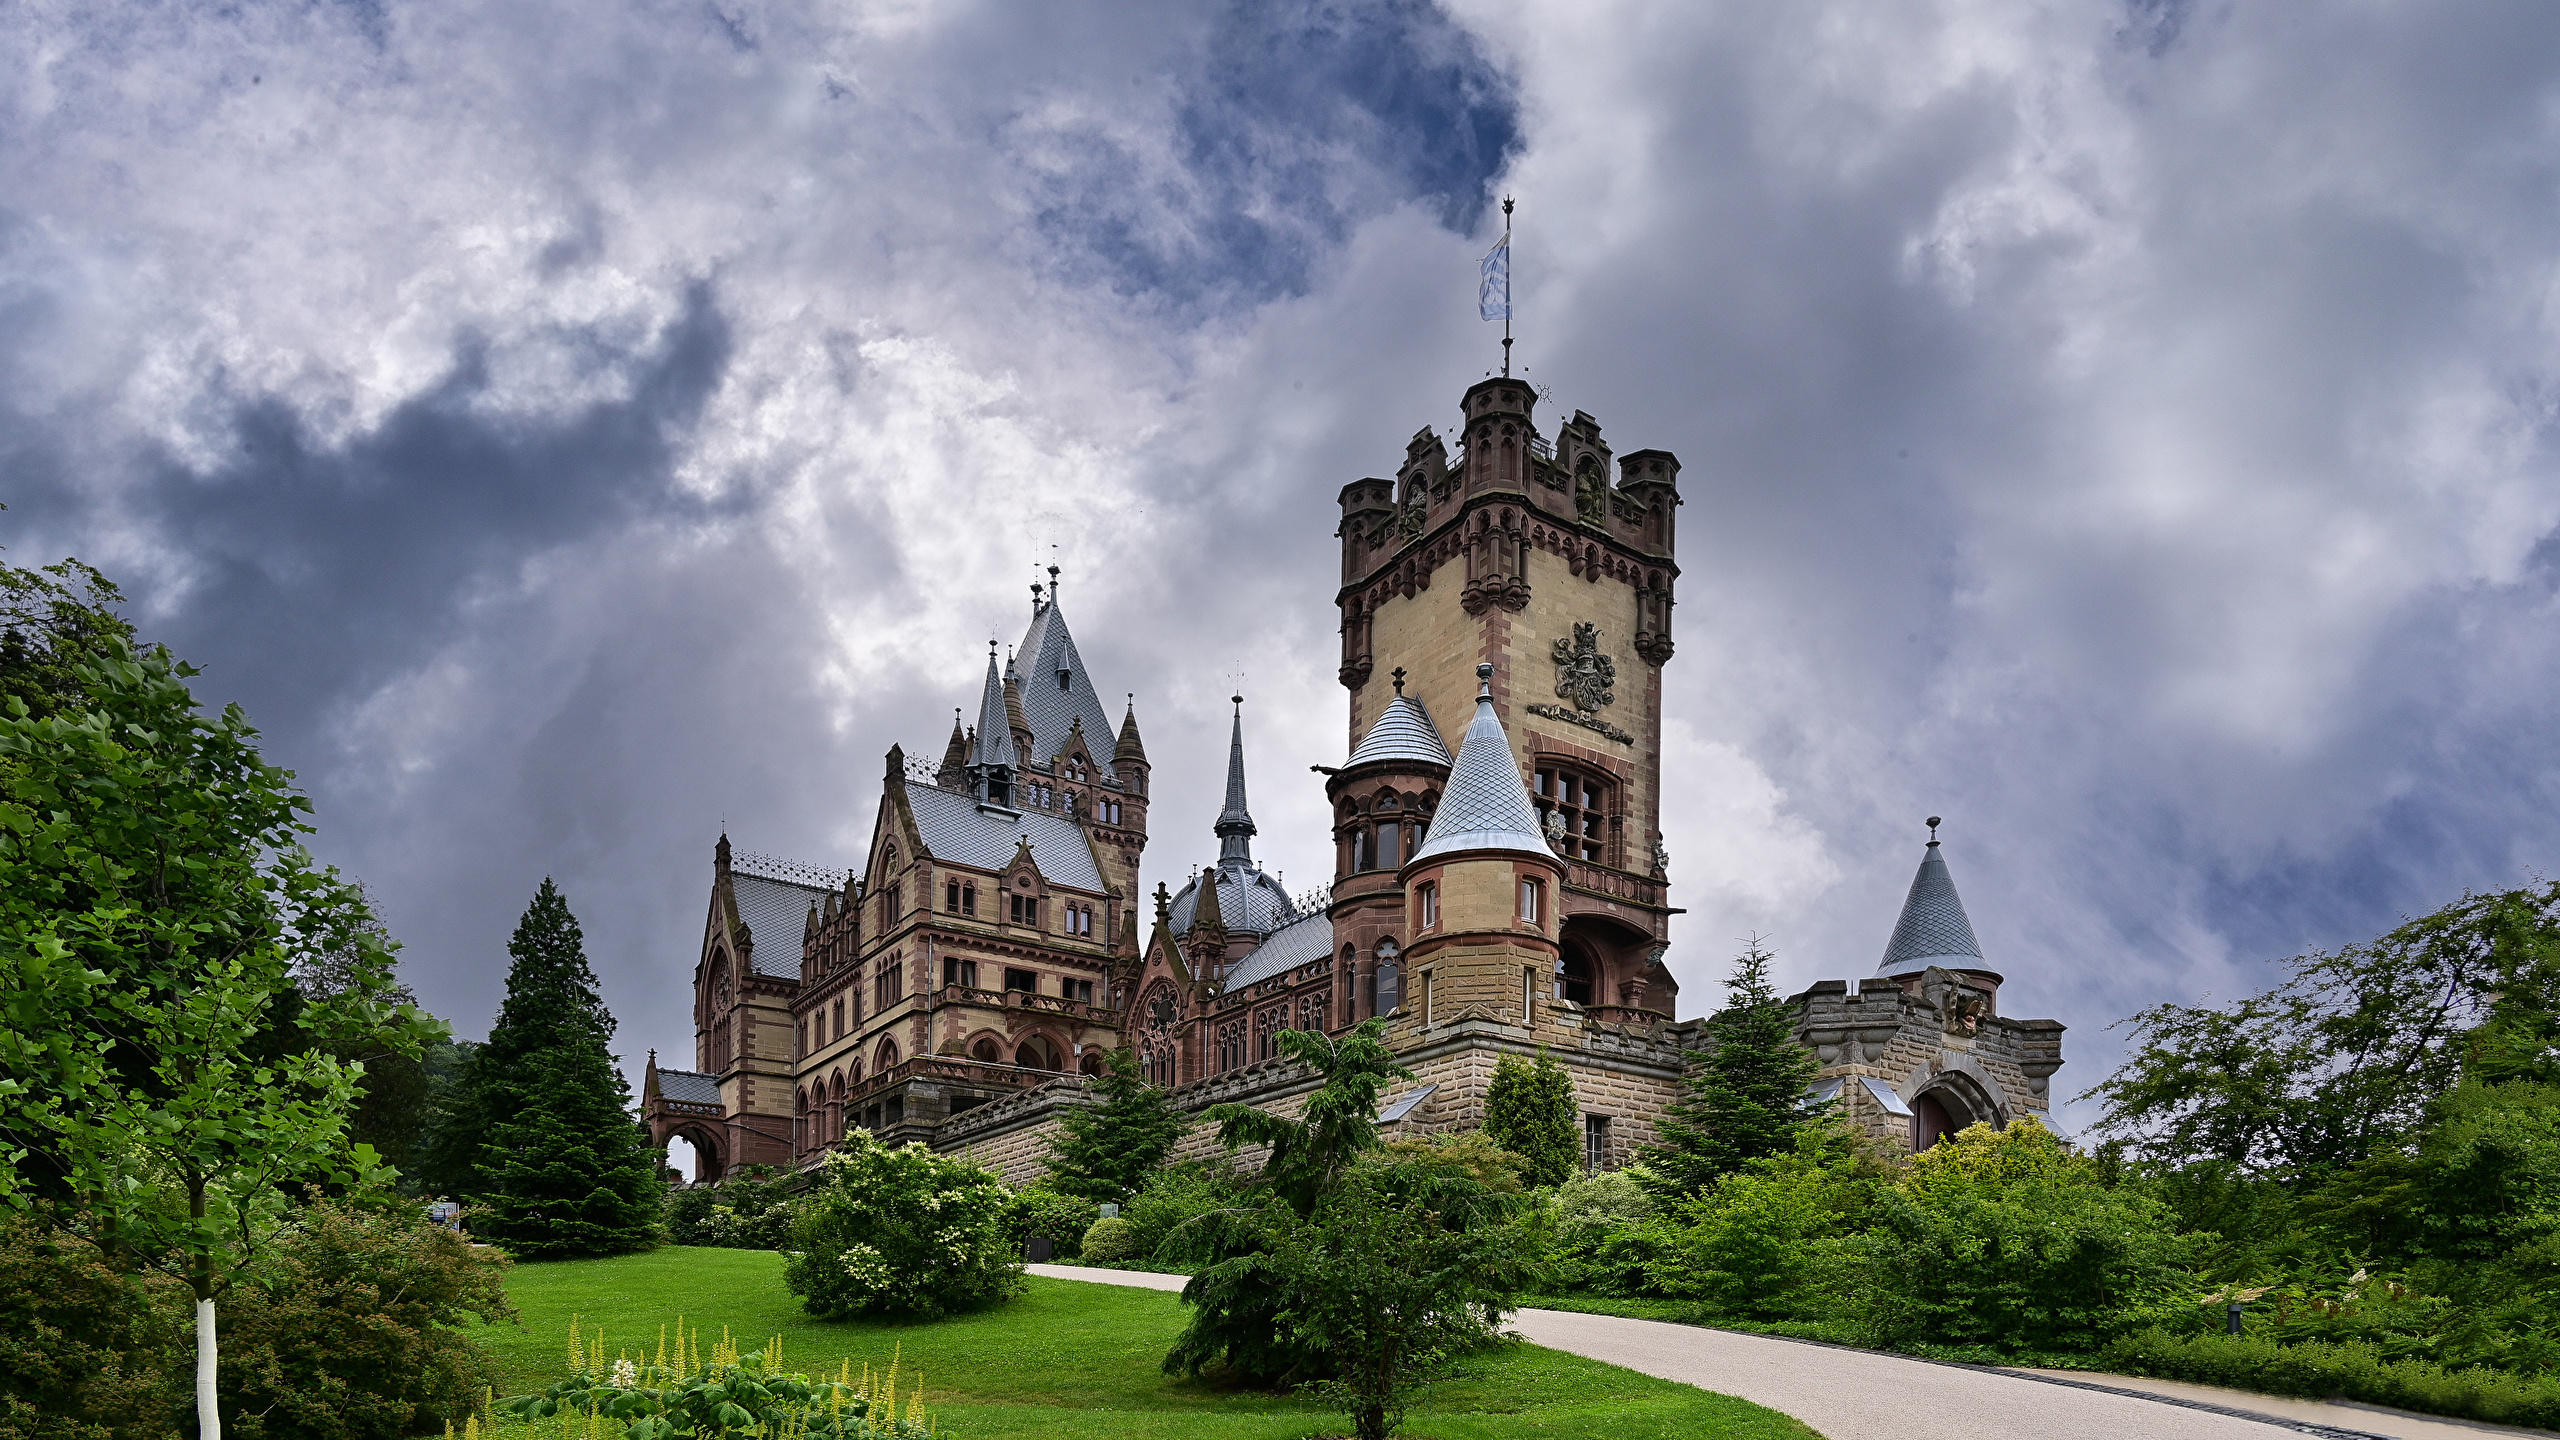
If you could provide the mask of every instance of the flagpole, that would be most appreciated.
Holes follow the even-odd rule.
[[[1506,218],[1503,245],[1505,254],[1504,275],[1504,312],[1505,334],[1502,342],[1504,354],[1502,373],[1505,378],[1509,377],[1511,369],[1511,349],[1513,342],[1511,331],[1511,313],[1512,303],[1510,273],[1511,261],[1509,250],[1512,229],[1511,218],[1514,206],[1513,198],[1507,195],[1501,205]]]

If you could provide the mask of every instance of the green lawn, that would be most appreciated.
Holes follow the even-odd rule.
[[[606,1352],[654,1350],[660,1324],[680,1316],[715,1339],[724,1326],[749,1349],[779,1333],[792,1370],[833,1370],[840,1358],[884,1367],[896,1345],[905,1370],[921,1369],[933,1416],[963,1440],[1009,1440],[1013,1437],[1200,1437],[1204,1440],[1288,1440],[1343,1433],[1343,1418],[1293,1398],[1170,1379],[1159,1365],[1185,1314],[1172,1293],[1033,1278],[1027,1295],[994,1311],[929,1325],[820,1322],[805,1315],[781,1282],[781,1257],[765,1252],[677,1247],[609,1260],[518,1265],[507,1282],[524,1322],[486,1332],[505,1370],[501,1393],[527,1393],[563,1374],[570,1316],[604,1328]],[[1404,1435],[1435,1440],[1595,1437],[1610,1440],[1805,1440],[1815,1433],[1794,1420],[1754,1405],[1554,1351],[1520,1344],[1474,1358],[1407,1421]]]

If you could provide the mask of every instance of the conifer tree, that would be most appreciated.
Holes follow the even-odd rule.
[[[615,1027],[584,954],[580,927],[554,883],[546,877],[511,938],[506,998],[488,1039],[471,1055],[433,1158],[437,1181],[472,1197],[481,1212],[472,1227],[525,1256],[617,1253],[653,1243],[660,1184],[654,1159],[630,1113],[628,1088],[606,1048]]]
[[[1064,1132],[1054,1146],[1050,1162],[1051,1186],[1062,1193],[1097,1202],[1124,1203],[1144,1185],[1191,1123],[1171,1102],[1168,1092],[1145,1081],[1132,1051],[1124,1047],[1107,1055],[1105,1073],[1093,1083],[1102,1103],[1070,1112],[1063,1120]]]
[[[1652,1187],[1665,1197],[1691,1195],[1751,1159],[1793,1151],[1800,1128],[1811,1120],[1803,1099],[1820,1067],[1815,1055],[1794,1039],[1792,1014],[1770,987],[1767,970],[1773,957],[1755,940],[1748,945],[1728,982],[1727,1006],[1706,1022],[1707,1048],[1686,1052],[1689,1065],[1684,1096],[1670,1104],[1656,1126],[1661,1143],[1643,1152]]]
[[[1534,1064],[1515,1055],[1505,1055],[1497,1064],[1488,1089],[1485,1132],[1489,1139],[1526,1162],[1522,1178],[1531,1187],[1554,1186],[1572,1177],[1578,1160],[1577,1105],[1568,1071],[1542,1048]]]
[[[521,1084],[505,1087],[523,1102],[491,1127],[484,1142],[481,1162],[488,1184],[472,1220],[474,1231],[498,1242],[521,1259],[570,1258],[630,1252],[658,1242],[662,1189],[655,1153],[629,1113],[629,1088],[599,1040],[581,1035],[535,1052],[524,1061]]]

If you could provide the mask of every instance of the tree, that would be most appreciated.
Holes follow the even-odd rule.
[[[1578,1109],[1569,1073],[1541,1047],[1533,1064],[1515,1055],[1505,1055],[1497,1064],[1487,1092],[1485,1132],[1496,1144],[1522,1158],[1526,1165],[1524,1180],[1534,1188],[1562,1184],[1579,1169]]]
[[[1002,1231],[1013,1196],[992,1170],[935,1154],[917,1141],[892,1149],[858,1128],[827,1153],[812,1191],[796,1213],[784,1278],[810,1314],[829,1319],[876,1316],[928,1320],[1000,1303],[1023,1289],[1021,1256]]]
[[[2430,1105],[2468,1074],[2484,1080],[2560,1081],[2560,881],[2463,899],[2368,942],[2293,958],[2284,984],[2221,1008],[2161,1005],[2131,1017],[2132,1056],[2082,1098],[2104,1101],[2106,1111],[2093,1129],[2139,1160],[2166,1165],[2218,1163],[2244,1173],[2305,1174],[2337,1170],[2402,1144],[2424,1127]]]
[[[488,1039],[474,1055],[458,1119],[479,1137],[465,1171],[483,1213],[473,1227],[527,1258],[622,1253],[657,1243],[663,1184],[654,1155],[630,1112],[628,1086],[605,1047],[615,1027],[584,956],[580,927],[554,883],[546,877],[511,938],[507,995]]]
[[[1351,1414],[1358,1440],[1386,1440],[1421,1387],[1447,1374],[1453,1358],[1490,1340],[1523,1280],[1522,1248],[1516,1228],[1471,1222],[1475,1217],[1412,1190],[1393,1169],[1365,1165],[1354,1169],[1309,1219],[1275,1225],[1266,1264],[1291,1301],[1289,1318],[1301,1346],[1324,1358],[1332,1378],[1317,1387],[1318,1394]]]
[[[36,570],[0,565],[0,710],[11,697],[25,704],[29,717],[40,719],[86,703],[83,666],[111,654],[113,641],[132,645],[134,628],[111,608],[124,600],[116,586],[93,568],[71,557]]]
[[[1379,1146],[1376,1117],[1381,1090],[1389,1080],[1412,1078],[1382,1041],[1383,1022],[1372,1018],[1336,1040],[1316,1032],[1280,1031],[1277,1042],[1283,1055],[1314,1071],[1324,1081],[1295,1120],[1232,1102],[1210,1108],[1206,1117],[1219,1124],[1219,1140],[1231,1151],[1250,1145],[1267,1149],[1262,1169],[1236,1205],[1206,1212],[1185,1224],[1166,1243],[1163,1254],[1204,1262],[1181,1293],[1193,1316],[1163,1363],[1167,1373],[1196,1375],[1213,1361],[1254,1380],[1274,1381],[1320,1374],[1327,1361],[1301,1341],[1288,1321],[1292,1298],[1285,1276],[1268,1261],[1274,1229],[1308,1221],[1361,1157]]]
[[[339,1059],[362,1064],[363,1076],[358,1103],[350,1123],[354,1140],[371,1145],[384,1162],[401,1172],[404,1189],[418,1194],[422,1139],[429,1133],[432,1084],[428,1056],[407,1054],[377,1039],[331,1048]],[[297,1013],[303,1000],[332,1000],[363,983],[365,946],[351,945],[303,957],[297,964],[293,982],[296,997],[290,1008]],[[396,955],[398,946],[374,911],[371,892],[359,880],[356,887],[366,906],[367,918],[359,924],[373,944]],[[383,992],[384,1003],[416,1005],[413,991],[395,978]]]
[[[664,1186],[655,1152],[630,1115],[627,1085],[597,1040],[578,1035],[530,1055],[517,1078],[496,1090],[509,1104],[484,1141],[482,1167],[487,1189],[478,1195],[471,1228],[522,1259],[574,1258],[625,1253],[651,1246],[661,1239]]]
[[[1728,982],[1727,1006],[1705,1023],[1706,1047],[1689,1052],[1683,1096],[1668,1105],[1656,1128],[1661,1143],[1645,1152],[1644,1163],[1656,1193],[1667,1199],[1695,1193],[1754,1158],[1790,1153],[1796,1148],[1799,1128],[1819,1117],[1805,1107],[1804,1097],[1820,1066],[1815,1056],[1793,1038],[1793,1015],[1768,984],[1771,954],[1753,940],[1739,958]]]
[[[411,1053],[439,1032],[434,1022],[391,999],[391,960],[354,885],[315,863],[298,838],[311,831],[289,773],[266,764],[237,705],[211,717],[198,708],[186,682],[196,672],[157,647],[137,653],[120,634],[99,635],[96,654],[72,664],[62,707],[40,717],[22,693],[9,696],[0,736],[0,978],[10,1023],[0,1027],[0,1204],[36,1213],[107,1251],[179,1276],[195,1298],[198,1434],[218,1440],[216,1299],[292,1221],[287,1194],[305,1184],[361,1185],[384,1178],[370,1150],[349,1140],[348,1120],[363,1071],[326,1047],[377,1043]],[[291,1022],[309,1047],[258,1054],[276,1032],[273,1009],[306,957],[351,946],[359,957],[341,994],[301,1005]]]
[[[1172,1104],[1168,1092],[1145,1081],[1132,1051],[1123,1047],[1108,1054],[1105,1073],[1092,1084],[1102,1103],[1068,1113],[1049,1162],[1051,1189],[1097,1202],[1125,1203],[1161,1165],[1192,1122]]]

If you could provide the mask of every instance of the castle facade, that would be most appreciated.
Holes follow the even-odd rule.
[[[1010,659],[989,654],[975,726],[957,719],[938,764],[889,750],[868,855],[841,871],[735,853],[719,838],[697,971],[693,1069],[647,1068],[642,1114],[657,1140],[688,1139],[706,1180],[736,1165],[806,1166],[855,1128],[982,1159],[1017,1184],[1042,1174],[1049,1140],[1110,1051],[1124,1046],[1190,1109],[1233,1099],[1290,1112],[1315,1083],[1276,1051],[1281,1029],[1340,1031],[1375,1016],[1416,1080],[1381,1111],[1390,1127],[1420,1133],[1479,1125],[1493,1068],[1504,1054],[1554,1053],[1574,1077],[1590,1167],[1620,1166],[1653,1139],[1653,1120],[1677,1094],[1699,1022],[1678,1020],[1668,856],[1661,829],[1663,668],[1671,661],[1679,461],[1661,449],[1615,456],[1588,413],[1541,434],[1529,385],[1504,376],[1468,388],[1456,454],[1427,426],[1413,437],[1392,479],[1362,479],[1341,490],[1341,682],[1349,693],[1344,762],[1323,772],[1337,853],[1330,887],[1293,897],[1253,859],[1242,699],[1236,701],[1216,844],[1180,888],[1141,889],[1150,772],[1132,702],[1114,730],[1068,629],[1054,570]],[[1799,1036],[1824,1062],[1815,1094],[1895,1146],[1925,1146],[1950,1129],[2047,1109],[2047,1079],[2061,1062],[2059,1022],[2007,1020],[1934,836],[1875,973],[1816,985],[1795,998]]]

